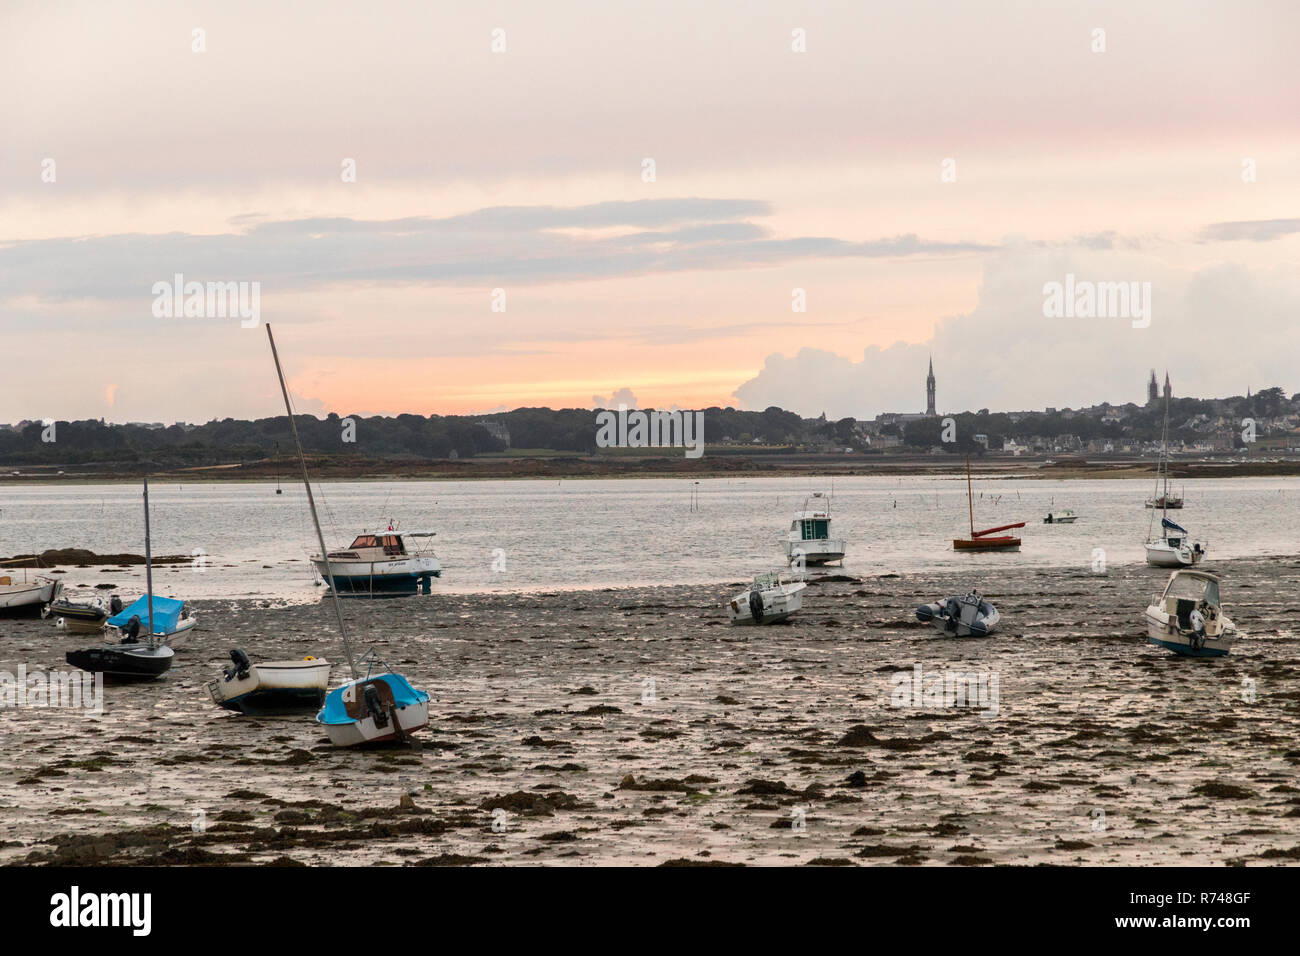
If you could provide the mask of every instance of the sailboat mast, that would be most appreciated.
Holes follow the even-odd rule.
[[[152,647],[155,643],[154,634],[155,627],[154,618],[152,582],[151,553],[151,541],[148,492],[148,481],[146,476],[143,481],[144,518],[145,524],[146,578],[147,593],[149,642]]]
[[[333,576],[324,539],[315,505],[302,447],[293,416],[286,384],[271,330],[270,323],[266,323],[266,328],[293,438],[297,450],[310,511],[317,536],[336,615],[353,680],[359,677],[342,613],[342,608]]]
[[[969,459],[969,454],[966,458],[966,465],[968,485],[968,504],[971,538],[975,538],[973,523],[973,505],[970,470]]]

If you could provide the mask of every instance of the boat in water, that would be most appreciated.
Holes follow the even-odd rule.
[[[429,694],[414,688],[404,676],[393,671],[370,650],[361,659],[368,663],[366,674],[362,677],[353,655],[337,586],[333,574],[333,562],[325,545],[301,443],[297,430],[287,386],[279,360],[270,324],[266,322],[266,330],[298,458],[323,567],[352,680],[328,693],[316,719],[324,728],[332,744],[344,747],[407,741],[411,734],[428,725]],[[383,668],[383,673],[375,673],[376,665]]]
[[[1158,539],[1148,540],[1145,546],[1147,564],[1154,567],[1191,567],[1200,563],[1207,553],[1207,547],[1202,543],[1189,540],[1188,531],[1166,517],[1161,517],[1161,534]]]
[[[730,600],[728,606],[731,625],[746,625],[773,624],[788,618],[802,608],[802,593],[806,588],[806,582],[792,579],[774,571],[756,576],[750,586],[744,591]]]
[[[785,541],[786,557],[791,566],[818,565],[836,561],[842,562],[845,555],[845,539],[833,537],[831,530],[830,499],[817,491],[805,499],[803,509],[795,514]]]
[[[1147,507],[1161,509],[1160,535],[1156,538],[1150,526],[1145,547],[1147,565],[1158,567],[1190,567],[1199,563],[1205,555],[1207,549],[1203,543],[1190,541],[1188,531],[1167,517],[1168,508],[1182,508],[1181,497],[1175,505],[1168,492],[1168,463],[1167,444],[1169,420],[1169,398],[1166,403],[1162,436],[1160,462],[1158,466],[1156,494],[1147,501]],[[1160,488],[1162,478],[1164,482],[1163,493]],[[1151,525],[1155,526],[1153,514]]]
[[[976,589],[963,596],[950,596],[945,600],[917,606],[916,613],[918,620],[933,624],[943,635],[961,637],[984,637],[992,633],[1001,618],[996,608],[976,591]]]
[[[131,621],[137,617],[143,630],[162,643],[175,646],[197,625],[197,617],[187,603],[178,599],[146,595],[138,599],[129,606],[107,619],[106,628],[109,637],[121,637]]]
[[[45,606],[41,613],[42,618],[55,618],[57,626],[71,633],[97,633],[102,631],[110,615],[118,613],[122,610],[121,599],[114,594],[109,605],[105,605],[102,599],[96,598],[92,601],[74,601],[68,598],[60,597]]]
[[[70,665],[92,673],[102,673],[106,681],[137,681],[158,678],[171,667],[175,650],[158,640],[143,623],[139,614],[132,614],[120,629],[112,631],[122,639],[65,653],[65,659]],[[146,597],[142,599],[147,620],[155,621],[153,595],[148,493],[148,481],[145,477],[143,487],[145,538]]]
[[[29,577],[24,568],[23,581],[16,581],[12,573],[0,574],[0,615],[12,616],[39,615],[44,606],[57,600],[62,590],[62,582],[55,578],[36,575]]]
[[[1227,655],[1237,636],[1235,624],[1222,612],[1220,597],[1220,578],[1205,570],[1181,569],[1172,572],[1162,595],[1146,608],[1145,615],[1149,642],[1183,656],[1200,657],[1218,657]]]
[[[1071,524],[1077,521],[1078,516],[1072,509],[1062,509],[1058,511],[1049,512],[1043,520],[1044,524]]]
[[[1001,532],[1025,527],[1025,522],[1012,523],[992,528],[976,531],[973,522],[973,502],[970,472],[969,457],[966,458],[966,467],[968,490],[968,508],[970,524],[970,537],[966,539],[953,539],[953,550],[967,552],[1020,551],[1021,539],[1016,536],[997,534]]]
[[[360,533],[347,549],[329,552],[327,556],[334,587],[344,596],[378,597],[430,592],[432,578],[441,576],[441,565],[435,555],[408,546],[408,539],[427,539],[436,535],[431,531],[400,531],[390,522],[386,530]],[[325,573],[325,561],[319,553],[311,556],[313,566],[322,579],[329,580]]]
[[[248,715],[276,714],[306,709],[318,709],[325,702],[331,666],[327,660],[310,656],[300,660],[281,660],[252,662],[242,650],[234,649],[230,652],[231,664],[224,669],[220,678],[208,682],[206,686],[213,701],[223,708]]]

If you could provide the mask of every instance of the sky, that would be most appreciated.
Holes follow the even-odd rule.
[[[348,414],[475,414],[524,406],[779,407],[837,418],[924,410],[926,365],[933,357],[940,411],[1033,409],[1143,400],[1149,370],[1169,371],[1175,394],[1210,398],[1273,386],[1300,392],[1300,15],[1295,2],[1177,2],[639,3],[58,3],[0,2],[0,422],[45,418],[175,422],[277,415],[280,398],[262,324],[272,324],[299,411]],[[1149,291],[1149,315],[1045,315],[1045,285],[1131,282]],[[257,284],[256,322],[206,308],[166,312],[158,288],[183,282]]]

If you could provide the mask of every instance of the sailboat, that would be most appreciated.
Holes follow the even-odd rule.
[[[1182,499],[1178,498],[1175,505],[1168,494],[1167,481],[1167,446],[1169,403],[1167,398],[1161,446],[1161,457],[1157,475],[1157,491],[1159,491],[1162,475],[1165,483],[1164,492],[1147,501],[1147,506],[1161,508],[1160,536],[1156,539],[1150,526],[1145,547],[1147,564],[1154,567],[1189,567],[1198,564],[1206,554],[1207,549],[1203,543],[1191,541],[1187,530],[1167,517],[1167,509],[1182,507]]]
[[[158,641],[154,626],[154,604],[152,577],[148,492],[148,481],[145,477],[143,489],[145,527],[146,591],[147,622],[142,622],[138,614],[134,615],[121,631],[122,637],[119,643],[105,643],[80,650],[66,652],[65,659],[71,666],[94,673],[103,673],[106,680],[133,681],[153,679],[166,672],[172,664],[174,653],[172,647]],[[144,626],[144,641],[139,633]]]
[[[318,516],[301,443],[297,431],[286,383],[269,322],[266,329],[301,469],[309,507],[323,560],[323,572],[327,581],[352,679],[327,694],[324,705],[316,717],[335,746],[353,746],[403,740],[428,724],[428,692],[416,690],[403,675],[394,672],[370,650],[361,659],[367,666],[365,676],[361,676],[349,639],[340,601]],[[383,672],[375,673],[377,666],[383,668]]]
[[[968,491],[968,507],[970,522],[970,539],[953,539],[953,550],[958,551],[978,552],[983,551],[1020,551],[1021,541],[1019,537],[1007,535],[998,535],[999,532],[1025,527],[1025,522],[1014,523],[978,531],[974,530],[973,515],[973,503],[970,474],[969,455],[966,461]]]

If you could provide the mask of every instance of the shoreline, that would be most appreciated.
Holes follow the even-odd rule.
[[[985,567],[961,572],[814,576],[803,611],[786,623],[760,628],[731,628],[723,605],[733,585],[434,596],[344,604],[350,629],[431,694],[430,725],[415,748],[344,752],[330,747],[309,716],[257,720],[223,713],[202,690],[237,645],[256,659],[324,654],[345,672],[328,605],[272,607],[261,601],[198,601],[201,619],[163,680],[132,688],[106,688],[104,714],[94,717],[60,711],[11,711],[8,766],[0,773],[8,803],[0,859],[4,864],[584,864],[1095,865],[1278,864],[1300,857],[1300,792],[1293,786],[1300,759],[1300,657],[1292,605],[1300,587],[1300,557],[1215,562],[1224,579],[1224,608],[1245,635],[1228,658],[1205,662],[1178,658],[1145,643],[1141,611],[1168,573],[1142,566],[1108,570]],[[894,706],[893,685],[919,665],[923,670],[998,673],[1000,705],[994,717],[966,708]],[[913,616],[913,607],[978,583],[1004,616],[1000,632],[984,640],[945,640]],[[62,668],[62,651],[85,641],[37,620],[6,628],[0,670]]]

